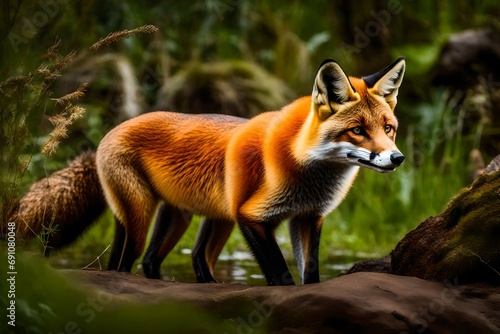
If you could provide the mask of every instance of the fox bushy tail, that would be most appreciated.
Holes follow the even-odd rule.
[[[1,222],[0,231],[0,238],[5,240],[8,222],[15,222],[16,238],[27,240],[37,237],[41,239],[44,246],[45,255],[48,255],[51,249],[59,249],[72,243],[91,225],[92,225],[103,212],[107,206],[97,173],[95,159],[95,152],[89,151],[79,155],[65,168],[56,172],[51,175],[36,182],[19,201],[11,213]]]

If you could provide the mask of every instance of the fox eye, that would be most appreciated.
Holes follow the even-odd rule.
[[[361,135],[363,131],[362,128],[363,127],[357,126],[351,129],[351,130],[354,134],[359,135]]]
[[[385,133],[389,133],[393,130],[393,126],[388,124],[389,125],[385,125]]]

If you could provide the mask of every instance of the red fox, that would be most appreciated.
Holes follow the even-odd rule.
[[[159,265],[187,227],[192,214],[205,216],[193,254],[193,262],[199,282],[214,282],[213,268],[220,252],[236,223],[240,228],[269,285],[288,285],[294,282],[274,236],[275,228],[288,218],[293,250],[303,284],[319,282],[319,240],[324,217],[338,206],[349,190],[361,166],[383,173],[391,172],[403,163],[404,157],[394,144],[398,123],[394,113],[398,92],[405,71],[405,62],[403,56],[381,72],[362,78],[348,77],[334,60],[325,60],[320,66],[315,78],[311,96],[300,98],[278,111],[266,112],[249,120],[230,116],[209,114],[191,115],[168,112],[156,112],[145,114],[124,122],[109,132],[98,146],[96,158],[97,172],[107,201],[115,216],[117,228],[109,268],[130,271],[134,262],[143,252],[150,222],[158,211],[152,240],[144,258],[143,267],[147,277],[159,279]]]

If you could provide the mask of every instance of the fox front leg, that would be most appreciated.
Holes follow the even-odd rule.
[[[242,223],[240,220],[239,225],[241,231],[260,267],[267,281],[268,285],[294,285],[294,282],[284,258],[274,236],[274,232],[276,225],[265,222],[246,222]]]
[[[289,228],[294,256],[301,276],[302,284],[319,283],[319,244],[322,225],[324,218],[315,216],[298,216],[291,219],[289,223]]]

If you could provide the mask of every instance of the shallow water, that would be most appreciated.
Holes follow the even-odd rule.
[[[249,252],[236,252],[231,255],[221,255],[216,265],[214,275],[218,282],[233,283],[241,283],[251,285],[266,285],[265,279],[258,265]],[[171,280],[179,282],[192,283],[196,282],[196,278],[191,263],[190,251],[186,250],[177,256],[176,263],[169,263],[168,258],[163,262],[161,269],[164,280]],[[367,257],[363,256],[346,254],[340,254],[326,259],[322,259],[320,263],[320,279],[323,281],[338,276],[341,272],[350,268],[352,264]],[[93,258],[83,258],[76,260],[65,257],[63,253],[51,257],[50,262],[53,267],[68,269],[79,269],[85,267],[95,259]],[[296,284],[300,283],[300,279],[294,261],[288,263]],[[137,263],[132,273],[143,275],[140,263]],[[97,261],[88,267],[95,269],[99,269],[99,263]],[[107,261],[101,261],[101,267],[106,267]]]

